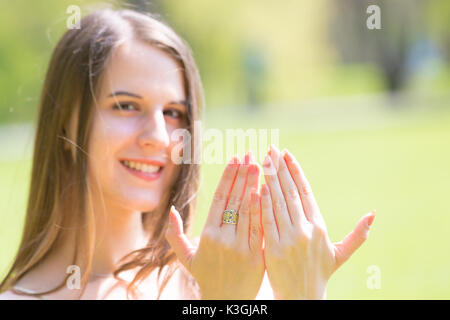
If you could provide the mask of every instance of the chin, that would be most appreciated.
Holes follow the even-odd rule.
[[[131,197],[127,197],[124,201],[124,206],[131,211],[147,212],[155,210],[160,204],[161,202],[161,197],[156,197],[148,194],[144,196]]]

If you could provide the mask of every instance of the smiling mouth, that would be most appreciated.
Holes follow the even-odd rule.
[[[137,172],[145,173],[149,174],[153,174],[161,172],[163,168],[162,166],[152,165],[146,163],[134,161],[124,160],[119,161],[127,168]]]

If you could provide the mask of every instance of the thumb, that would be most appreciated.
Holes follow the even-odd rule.
[[[368,237],[370,227],[375,217],[376,210],[372,210],[372,211],[361,218],[352,232],[351,232],[340,242],[335,244],[335,248],[336,268],[343,264],[365,241]]]
[[[168,227],[166,231],[166,238],[169,243],[180,261],[186,268],[189,272],[192,259],[196,251],[196,247],[192,244],[184,233],[183,227],[183,223],[180,215],[173,205],[170,207]]]

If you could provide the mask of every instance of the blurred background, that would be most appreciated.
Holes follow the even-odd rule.
[[[194,0],[124,1],[18,0],[0,2],[0,277],[7,271],[20,240],[28,189],[34,132],[39,97],[50,55],[60,36],[66,31],[67,9],[71,4],[80,6],[82,15],[105,6],[133,8],[157,13],[179,33],[191,46],[203,80],[207,105],[204,114],[204,128],[279,129],[279,148],[286,148],[294,154],[306,173],[327,224],[331,241],[338,242],[352,229],[361,216],[376,208],[377,214],[368,240],[330,280],[327,293],[328,299],[450,299],[450,207],[447,202],[450,194],[450,2],[446,0],[400,0],[396,1],[364,0],[277,1],[273,0],[219,1]],[[192,230],[193,235],[200,235],[213,194],[225,164],[204,164],[199,207]],[[369,29],[367,24],[373,13],[367,13],[367,8],[374,3],[380,8],[381,29]]]

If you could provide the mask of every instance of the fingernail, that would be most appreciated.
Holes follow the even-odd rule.
[[[237,164],[239,163],[239,159],[238,156],[234,155],[236,156],[234,156],[230,159],[228,163],[229,165],[233,164]]]
[[[251,150],[248,151],[249,157],[249,159],[250,163],[254,162],[254,158],[253,154]]]
[[[244,164],[247,165],[249,164],[250,160],[250,156],[248,152],[247,152],[244,157]]]
[[[279,149],[273,144],[271,144],[271,149],[277,154],[279,154]]]
[[[285,149],[284,159],[288,162],[293,162],[293,158],[290,152],[286,150]]]
[[[271,160],[269,156],[266,156],[263,162],[263,166],[267,168],[269,168],[271,165]]]
[[[173,214],[170,213],[171,212],[172,212],[176,211],[175,207],[172,205],[170,209],[170,210],[169,215],[169,224],[173,224],[175,222],[174,219],[175,218]]]
[[[377,211],[373,210],[372,213],[372,215],[368,218],[368,222],[367,222],[369,227],[371,226],[373,222],[375,217],[375,212]]]
[[[256,164],[251,164],[249,168],[249,174],[256,174],[258,170],[258,168]]]

